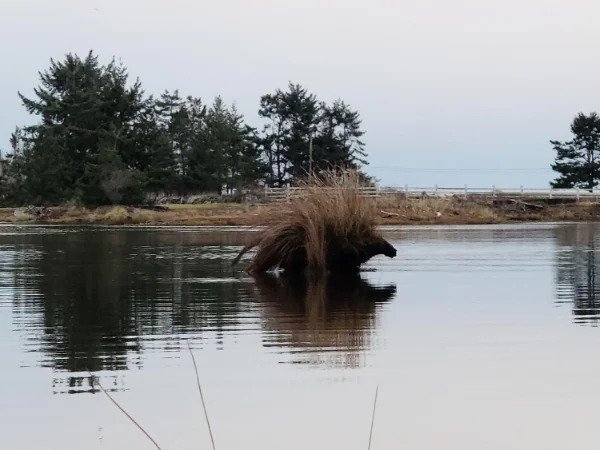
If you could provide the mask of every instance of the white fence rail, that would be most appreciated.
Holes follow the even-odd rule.
[[[595,188],[590,190],[577,188],[569,189],[539,188],[498,188],[494,186],[486,188],[476,187],[465,186],[461,187],[443,187],[439,186],[427,187],[387,187],[381,188],[377,186],[359,188],[365,197],[376,197],[388,195],[403,195],[407,197],[414,197],[433,196],[438,197],[455,196],[512,197],[546,199],[558,198],[579,200],[583,198],[588,199],[600,200],[600,188]],[[300,187],[292,187],[272,188],[266,187],[265,196],[272,200],[282,200],[301,193],[305,189]]]
[[[305,190],[305,188],[299,187],[290,187],[274,188],[266,187],[265,190],[265,195],[268,199],[277,200],[282,200],[301,193]],[[364,187],[360,187],[361,195],[368,197],[376,197],[382,194],[377,186],[366,186]]]

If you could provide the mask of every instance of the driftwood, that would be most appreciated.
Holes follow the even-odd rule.
[[[32,218],[36,220],[43,220],[47,218],[50,212],[49,208],[43,207],[39,207],[31,205],[22,208],[18,208],[14,210],[14,216],[20,219],[27,219]]]
[[[508,198],[504,199],[500,199],[494,200],[493,205],[497,207],[508,206],[514,207],[518,208],[522,210],[543,210],[544,206],[542,205],[531,203],[515,199]]]

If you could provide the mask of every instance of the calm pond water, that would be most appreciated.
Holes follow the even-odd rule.
[[[359,279],[331,280],[326,284],[303,285],[282,283],[270,278],[254,280],[229,264],[251,232],[243,229],[147,228],[0,227],[0,400],[2,449],[152,449],[152,445],[93,384],[99,381],[153,436],[164,449],[210,448],[188,343],[194,353],[218,449],[367,449],[374,392],[379,385],[372,449],[596,449],[600,382],[600,224],[539,224],[518,226],[432,227],[386,229],[386,235],[399,251],[396,259],[377,258],[368,264]]]

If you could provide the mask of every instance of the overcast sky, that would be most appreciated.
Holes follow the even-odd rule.
[[[383,185],[416,185],[547,186],[552,174],[548,167],[554,156],[548,139],[567,139],[572,118],[579,111],[588,112],[600,109],[600,2],[589,0],[412,0],[408,1],[360,0],[97,0],[0,0],[0,149],[8,150],[8,136],[15,126],[33,122],[20,105],[17,90],[29,95],[37,81],[37,71],[47,68],[50,57],[60,58],[69,51],[84,54],[92,48],[107,62],[113,55],[122,59],[133,77],[139,76],[148,93],[161,93],[166,87],[210,101],[216,94],[236,103],[250,125],[260,125],[257,112],[260,95],[286,86],[289,81],[300,83],[325,101],[341,98],[361,113],[371,166],[366,170],[380,179]]]

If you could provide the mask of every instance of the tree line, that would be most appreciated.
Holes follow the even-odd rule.
[[[6,170],[0,184],[2,198],[6,204],[56,204],[71,201],[87,204],[140,203],[159,193],[183,195],[205,192],[234,192],[258,186],[283,187],[313,171],[335,168],[358,169],[367,162],[359,113],[341,100],[328,104],[319,100],[300,85],[291,83],[287,87],[261,97],[258,115],[263,124],[261,129],[249,126],[234,105],[228,105],[218,96],[209,105],[198,97],[180,95],[178,91],[166,91],[158,96],[146,95],[139,79],[130,82],[127,67],[115,60],[103,65],[96,54],[91,51],[84,57],[69,53],[61,60],[50,60],[50,67],[38,74],[40,82],[31,98],[18,94],[27,111],[38,118],[37,123],[17,128],[11,136]]]

